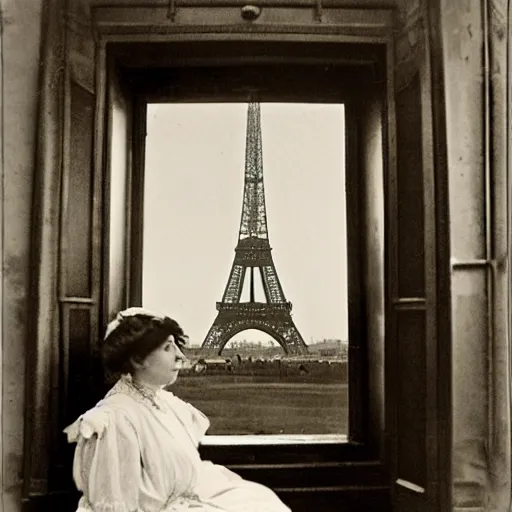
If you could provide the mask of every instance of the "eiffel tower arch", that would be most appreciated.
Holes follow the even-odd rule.
[[[307,349],[298,330],[295,325],[287,308],[280,310],[278,305],[270,308],[262,303],[241,303],[231,307],[221,303],[217,303],[218,315],[207,336],[203,347],[204,351],[220,354],[224,347],[236,334],[249,329],[259,330],[271,336],[277,341],[287,354],[292,355],[303,354]]]
[[[263,177],[261,128],[259,103],[251,102],[248,106],[243,205],[237,246],[235,250],[235,256],[222,301],[217,302],[217,315],[202,345],[203,351],[209,353],[220,353],[228,341],[238,333],[248,329],[256,329],[271,335],[282,347],[286,354],[295,355],[307,353],[307,347],[292,318],[292,304],[286,300],[272,257],[268,234]],[[255,276],[259,273],[266,302],[255,302]],[[243,287],[248,277],[249,283],[249,302],[241,302]]]

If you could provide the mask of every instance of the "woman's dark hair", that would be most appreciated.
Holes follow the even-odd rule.
[[[132,360],[141,361],[164,342],[172,334],[175,343],[180,349],[187,343],[187,337],[178,323],[167,316],[162,318],[141,314],[131,316],[121,317],[118,325],[106,337],[100,344],[101,359],[108,378],[133,372]]]

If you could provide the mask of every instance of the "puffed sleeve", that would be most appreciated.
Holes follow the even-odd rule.
[[[126,414],[121,411],[98,408],[90,411],[81,417],[66,430],[70,442],[76,440],[77,444],[75,452],[73,474],[75,482],[88,506],[96,512],[129,512],[138,510],[142,468],[138,437],[135,427]]]

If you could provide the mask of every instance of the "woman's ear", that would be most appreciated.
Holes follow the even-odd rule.
[[[130,362],[132,366],[135,370],[138,370],[143,368],[146,366],[145,363],[145,359],[143,359],[135,356],[130,358]]]

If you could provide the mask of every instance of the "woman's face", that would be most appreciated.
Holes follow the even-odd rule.
[[[147,382],[157,385],[162,386],[174,383],[176,380],[180,369],[181,369],[186,358],[178,347],[174,342],[174,338],[171,334],[160,346],[149,354],[144,360],[139,371],[143,379]]]

